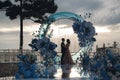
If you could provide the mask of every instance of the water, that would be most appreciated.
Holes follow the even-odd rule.
[[[69,76],[70,77],[65,79],[74,80],[87,80],[89,77],[89,75],[85,76],[84,75],[80,75],[75,67],[74,66],[71,70],[71,72]],[[41,80],[41,79],[44,80],[60,80],[64,79],[60,76],[62,76],[62,69],[60,68],[58,69],[57,70],[57,71],[54,75],[55,78],[48,78],[50,77],[46,78],[38,78]],[[1,77],[0,80],[15,80],[15,77],[13,76],[9,77]]]
[[[72,68],[70,73],[69,78],[80,78],[80,75],[75,68]],[[56,78],[60,78],[61,80],[62,76],[62,69],[60,67],[58,70],[57,68],[57,73],[53,76]]]

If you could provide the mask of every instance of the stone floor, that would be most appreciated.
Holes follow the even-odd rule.
[[[17,63],[0,63],[0,77],[3,77],[14,76],[17,71],[18,67],[17,68]]]

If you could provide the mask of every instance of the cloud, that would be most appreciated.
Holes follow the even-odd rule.
[[[55,0],[56,4],[58,5],[58,9],[57,12],[66,11],[72,12],[77,14],[79,15],[81,14],[84,18],[85,13],[89,13],[88,12],[92,13],[91,19],[89,19],[93,24],[98,25],[102,25],[100,26],[107,25],[116,24],[120,23],[120,15],[119,17],[120,11],[120,4],[119,6],[120,0],[108,0],[110,1],[104,0],[68,0],[70,1],[66,0]],[[5,16],[5,12],[0,12],[1,13],[0,16],[0,27],[7,27],[18,26],[19,28],[19,18],[15,20],[9,20],[9,18]],[[29,20],[24,20],[24,25],[27,26],[25,25],[30,25],[34,23],[35,22],[33,22]],[[9,23],[9,25],[6,25],[6,23]]]
[[[108,28],[106,27],[103,27],[95,26],[96,33],[107,33],[112,31]]]
[[[18,49],[19,47],[19,40],[20,38],[19,31],[13,31],[15,32],[11,31],[13,32],[0,32],[0,49]],[[33,36],[29,34],[31,33],[28,32],[24,32],[24,39],[23,37],[24,41],[24,49],[27,48],[27,49],[30,48],[28,45],[31,41]]]
[[[108,0],[110,1],[101,0],[103,5],[104,5],[101,9],[97,10],[94,11],[93,14],[92,20],[94,23],[95,24],[103,26],[104,25],[115,25],[120,23],[120,15],[119,17],[120,11],[120,4],[119,6],[120,1],[118,0]]]
[[[0,30],[0,34],[4,35],[5,34],[11,34],[12,35],[13,34],[14,36],[14,33],[17,33],[15,32],[19,33],[20,29],[19,27],[11,27],[13,28],[5,27],[6,28],[2,27]],[[39,30],[40,25],[33,25],[35,24],[32,25],[24,26],[23,29],[24,27],[23,32],[25,33],[29,33],[30,34],[34,32]]]
[[[97,43],[98,44],[103,43],[101,44],[106,43],[110,43],[114,41],[120,41],[120,40],[119,36],[120,32],[113,32],[115,33],[109,32],[111,33],[100,33],[96,36],[95,37],[97,40],[96,44]]]
[[[92,13],[91,17],[86,19],[88,21],[92,22],[95,27],[98,27],[104,29],[105,26],[108,31],[107,33],[100,33],[96,36],[97,40],[97,43],[101,43],[101,42],[117,40],[120,41],[119,35],[120,33],[120,0],[55,0],[56,4],[58,5],[58,9],[57,12],[66,11],[72,12],[77,14],[79,15],[81,14],[83,18],[86,12],[87,14],[88,12]],[[0,43],[0,48],[14,48],[19,47],[19,33],[20,23],[19,18],[16,19],[11,21],[8,17],[5,16],[5,12],[0,12],[0,38],[1,38]],[[28,47],[28,43],[30,43],[32,35],[31,34],[36,30],[38,30],[39,24],[35,24],[35,23],[29,20],[24,20],[24,45],[26,48],[30,48]],[[73,22],[68,20],[60,20],[55,22],[55,26],[64,25],[70,26],[71,27]],[[5,30],[6,28],[12,30],[10,31],[1,31],[4,27]],[[110,29],[110,33],[109,31]],[[37,29],[34,29],[35,28]],[[9,45],[11,46],[8,46]]]
[[[120,24],[115,24],[117,25],[112,25],[108,27],[111,31],[112,32],[120,32]]]
[[[77,10],[83,9],[90,10],[99,9],[102,5],[100,1],[92,0],[68,0],[70,1],[66,0],[55,0],[58,6],[58,11],[64,11],[77,12]]]
[[[104,0],[68,0],[70,1],[66,0],[56,0],[56,2],[58,6],[58,12],[63,11],[68,11],[73,12],[78,14],[82,14],[82,16],[86,15],[84,14],[88,12],[92,13],[91,19],[88,19],[96,25],[103,25],[101,26],[106,25],[116,24],[120,23],[120,15],[119,17],[120,11],[120,4],[119,6],[120,0],[108,0],[110,1]]]

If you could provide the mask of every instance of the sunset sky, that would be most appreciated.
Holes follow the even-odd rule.
[[[105,43],[108,45],[109,43],[113,44],[110,42],[116,41],[120,44],[120,0],[55,0],[55,1],[58,6],[57,12],[59,12],[66,11],[75,13],[82,16],[85,20],[90,21],[94,26],[98,35],[96,35],[96,37],[97,41],[96,41],[95,45],[97,44],[101,46],[104,42]],[[19,47],[19,18],[11,21],[8,17],[5,16],[5,12],[0,12],[0,49],[18,49]],[[32,36],[33,38],[32,33],[39,29],[40,24],[35,23],[29,20],[24,20],[24,49],[26,49],[31,48],[27,45],[31,42]],[[63,21],[61,20],[52,24],[51,26],[55,26],[56,28],[55,27],[56,31],[55,33],[58,34],[57,32],[57,28],[56,26],[61,27],[59,30],[63,30],[64,33],[62,34],[68,34],[66,33],[71,32],[67,35],[73,34],[71,29],[67,26],[72,26],[72,21],[67,20]],[[91,13],[91,17],[90,18],[86,18],[85,14],[87,13]],[[63,26],[63,29],[62,27],[60,26]]]

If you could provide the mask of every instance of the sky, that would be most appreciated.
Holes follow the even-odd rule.
[[[94,46],[97,45],[101,47],[103,43],[105,43],[107,47],[107,45],[112,45],[112,43],[110,42],[117,41],[118,44],[120,44],[120,35],[119,37],[120,31],[120,4],[119,6],[120,0],[55,0],[55,2],[58,6],[58,8],[56,12],[61,12],[66,11],[75,13],[82,16],[86,21],[90,21],[94,26],[96,30],[97,35],[95,37],[97,41],[95,42]],[[5,16],[5,12],[0,12],[0,49],[18,49],[19,47],[19,18],[11,21],[8,17]],[[40,24],[35,23],[29,20],[24,20],[24,49],[29,49],[31,48],[27,45],[31,42],[33,35],[32,37],[32,33],[39,29]],[[62,28],[60,29],[63,30],[63,29],[66,30],[62,32],[68,32],[64,34],[66,34],[69,32],[72,34],[71,30],[69,31],[69,29],[70,27],[67,26],[72,26],[72,21],[66,20],[61,20],[51,24],[54,26],[65,26]],[[91,17],[89,19],[86,14],[87,13],[91,13]],[[63,28],[65,27],[67,27],[67,30],[66,28]],[[56,29],[56,33],[57,35],[57,31]],[[70,34],[70,33],[68,34],[69,36]],[[65,33],[60,33],[63,34]]]

